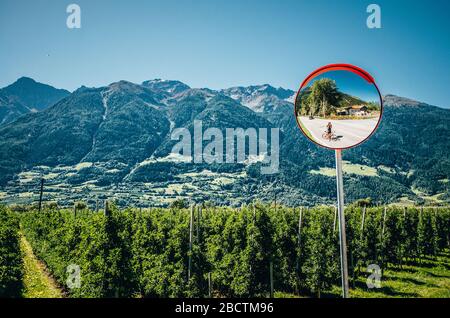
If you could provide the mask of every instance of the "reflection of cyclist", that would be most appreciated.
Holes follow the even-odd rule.
[[[329,123],[327,124],[325,133],[323,134],[323,138],[328,139],[330,141],[331,141],[332,135],[332,126],[331,122],[327,122]]]
[[[332,130],[332,126],[331,122],[329,122],[326,127],[327,127],[327,134],[331,135]]]

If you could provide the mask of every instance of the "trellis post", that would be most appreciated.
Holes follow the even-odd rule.
[[[269,265],[270,277],[270,298],[273,298],[274,296],[274,290],[273,273],[273,263],[271,260]]]
[[[192,247],[193,233],[194,205],[191,205],[190,214],[190,220],[189,239],[189,248],[188,267],[188,279],[189,281],[191,276],[192,258]]]
[[[44,178],[41,178],[40,187],[40,191],[39,204],[38,208],[39,212],[41,212],[42,206],[43,192],[44,182]]]
[[[212,283],[211,272],[208,272],[208,297],[211,298],[212,298]]]

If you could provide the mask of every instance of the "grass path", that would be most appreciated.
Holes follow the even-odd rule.
[[[24,266],[25,270],[24,277],[24,287],[23,298],[62,298],[63,294],[52,277],[47,274],[45,266],[41,261],[39,261],[33,253],[31,246],[24,236],[22,233],[20,245],[24,256]]]

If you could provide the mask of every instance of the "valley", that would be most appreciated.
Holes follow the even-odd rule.
[[[218,90],[191,88],[182,82],[157,79],[138,84],[122,81],[98,88],[81,87],[53,105],[38,111],[29,112],[0,127],[0,202],[8,204],[28,204],[37,202],[41,177],[45,179],[43,202],[56,202],[61,206],[72,206],[74,201],[84,200],[92,208],[106,199],[114,200],[120,206],[167,206],[176,199],[236,206],[256,200],[267,202],[276,201],[289,206],[329,204],[335,201],[334,153],[310,143],[299,131],[292,112],[294,91],[273,87],[267,84]],[[347,203],[370,196],[375,204],[404,203],[443,205],[450,203],[450,156],[448,143],[450,110],[433,106],[392,95],[385,95],[383,119],[373,137],[356,148],[343,151]],[[195,121],[202,121],[202,134],[210,128],[226,137],[226,128],[279,130],[279,168],[275,174],[262,174],[263,163],[247,156],[243,163],[234,158],[233,163],[219,162],[194,162],[171,150],[180,141],[171,139],[171,132],[178,127],[195,137]],[[42,84],[31,81],[18,80],[13,86],[24,86],[31,91],[34,84],[38,94]],[[201,135],[199,149],[204,149],[211,140]],[[9,105],[7,109],[12,109],[17,105]],[[270,141],[266,148],[271,151]],[[26,100],[19,96],[15,100]]]

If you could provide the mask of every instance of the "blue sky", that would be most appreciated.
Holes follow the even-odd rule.
[[[383,94],[391,93],[450,108],[449,72],[450,28],[448,20],[450,1],[350,0],[346,1],[256,0],[165,0],[158,1],[78,0],[66,1],[62,0],[0,0],[0,88],[23,76],[29,76],[39,81],[71,90],[81,86],[101,86],[123,79],[136,82],[154,78],[178,79],[194,87],[226,88],[232,86],[268,83],[296,90],[304,78],[317,67],[331,63],[351,63],[366,69],[375,79]],[[66,6],[71,3],[79,3],[82,13],[82,29],[71,30],[66,27]],[[382,29],[367,29],[366,24],[366,6],[371,3],[380,4],[382,12]]]

